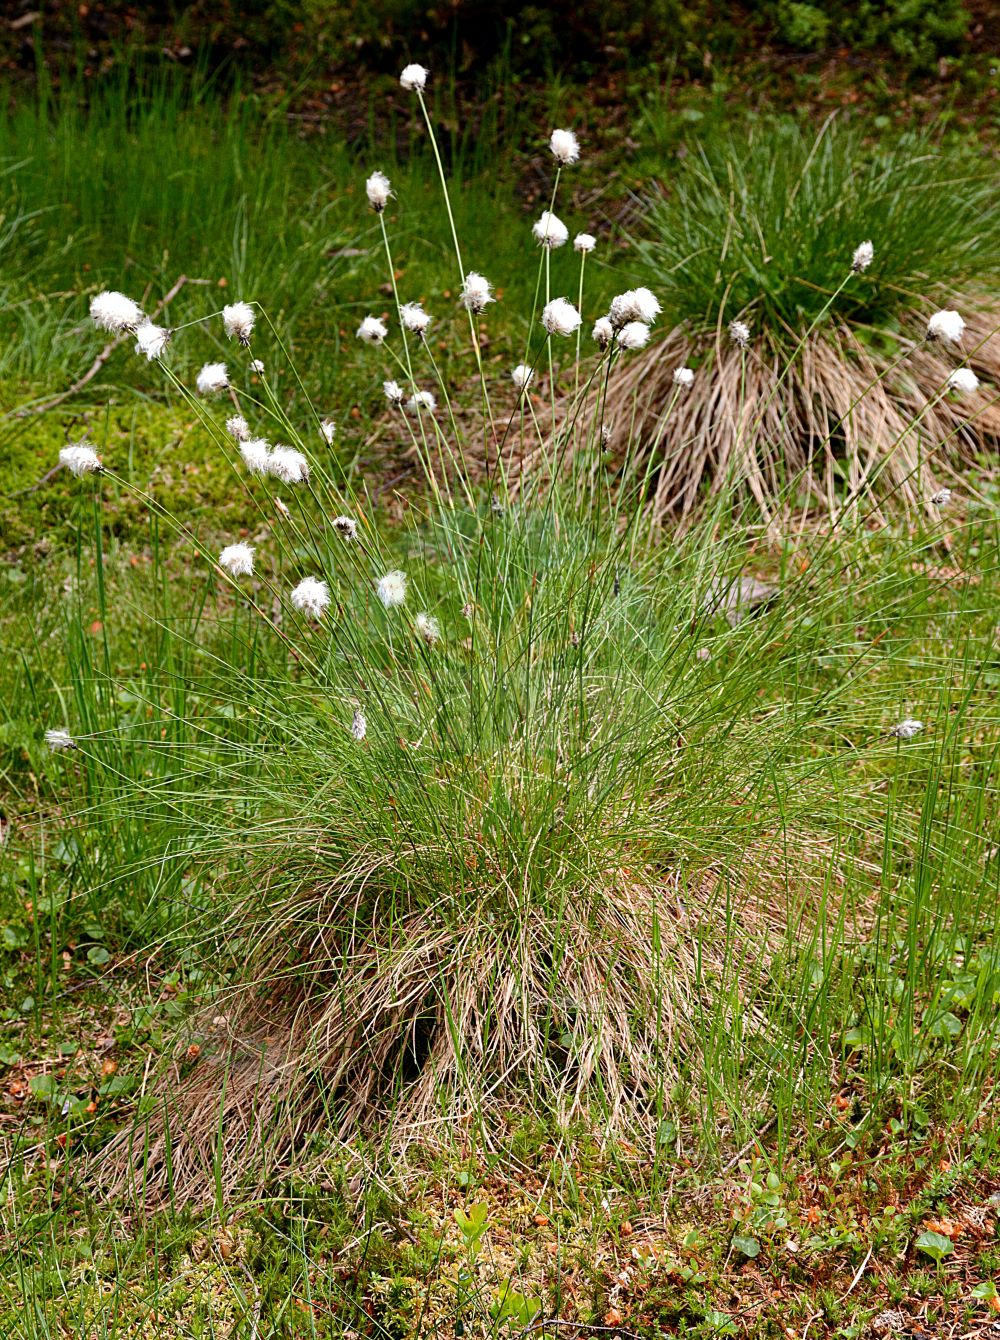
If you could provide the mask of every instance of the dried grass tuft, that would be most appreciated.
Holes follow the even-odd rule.
[[[600,1130],[651,1141],[655,1134],[657,1103],[682,1074],[698,1074],[701,1025],[714,989],[741,1003],[743,1029],[751,1035],[767,1024],[759,1003],[771,959],[821,917],[840,917],[829,884],[831,849],[808,836],[797,844],[796,887],[787,886],[788,834],[747,850],[739,872],[710,869],[688,886],[676,874],[655,879],[627,876],[569,895],[558,905],[484,898],[479,915],[463,920],[422,910],[391,919],[357,875],[316,888],[269,918],[240,991],[199,1024],[200,1057],[192,1073],[183,1074],[185,1048],[159,1082],[156,1107],[140,1127],[118,1137],[102,1154],[97,1178],[112,1195],[181,1203],[258,1190],[294,1157],[299,1167],[309,1132],[376,1138],[400,1153],[411,1142],[442,1143],[464,1123],[481,1122],[481,1138],[489,1145],[496,1118],[531,1103],[563,1122],[581,1118]],[[369,910],[365,927],[358,919],[363,893]],[[259,904],[245,913],[259,927]]]
[[[838,323],[811,334],[787,373],[788,351],[759,338],[744,361],[723,331],[699,341],[680,325],[648,349],[621,362],[611,376],[603,418],[611,432],[610,448],[624,459],[629,438],[639,443],[633,473],[641,479],[652,457],[650,508],[658,521],[688,516],[702,497],[734,482],[743,485],[767,517],[788,506],[787,485],[795,478],[808,506],[834,516],[844,496],[890,496],[905,508],[925,507],[943,482],[951,482],[965,466],[1000,447],[1000,409],[995,388],[1000,382],[1000,304],[957,297],[953,302],[967,314],[968,326],[961,354],[927,341],[863,340],[846,324]],[[942,389],[967,350],[969,365],[983,383],[975,394],[962,397]],[[699,368],[694,387],[677,395],[671,377],[681,364]],[[922,329],[925,318],[912,313],[902,320],[902,328]],[[587,421],[599,411],[595,399],[582,416]]]

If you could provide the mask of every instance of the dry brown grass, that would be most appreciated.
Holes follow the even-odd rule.
[[[123,1133],[103,1152],[96,1175],[108,1190],[145,1200],[204,1201],[220,1186],[225,1194],[257,1189],[294,1155],[301,1164],[304,1137],[317,1128],[346,1139],[361,1134],[401,1150],[414,1141],[438,1145],[475,1122],[487,1147],[495,1119],[530,1105],[565,1122],[581,1118],[603,1133],[626,1133],[643,1143],[655,1139],[656,1101],[682,1074],[697,1075],[707,992],[724,991],[741,1004],[742,1028],[752,1034],[766,1025],[760,1004],[772,958],[820,919],[840,917],[828,843],[804,833],[796,843],[795,888],[788,886],[788,833],[750,846],[737,869],[710,868],[687,884],[677,875],[628,874],[569,895],[557,906],[486,896],[472,917],[416,911],[390,920],[367,892],[365,925],[358,918],[364,883],[380,880],[379,863],[303,892],[293,906],[273,909],[240,989],[196,1024],[197,1062],[183,1044],[159,1082],[156,1107],[139,1128]],[[262,925],[259,902],[244,909],[250,924]],[[849,940],[858,929],[853,908],[844,928]]]
[[[1000,308],[995,300],[955,299],[969,322],[961,352],[931,342],[894,339],[885,345],[903,351],[892,356],[876,352],[876,342],[861,341],[847,324],[834,324],[812,334],[787,373],[787,354],[759,337],[743,358],[723,329],[700,340],[678,326],[643,352],[626,357],[612,373],[603,420],[611,429],[611,448],[624,460],[631,434],[639,441],[637,464],[641,476],[653,452],[650,506],[657,520],[690,514],[707,487],[714,493],[728,482],[741,481],[767,517],[779,510],[788,481],[798,476],[810,504],[834,516],[844,495],[857,496],[871,489],[876,496],[894,498],[907,509],[924,505],[943,483],[951,483],[972,460],[995,451],[1000,443],[1000,409],[995,387],[1000,384]],[[944,390],[947,376],[966,359],[983,383],[975,394],[961,398]],[[699,368],[694,387],[678,394],[671,377],[682,364]],[[914,313],[901,322],[903,329],[922,330],[925,318]],[[597,412],[596,396],[584,418]]]

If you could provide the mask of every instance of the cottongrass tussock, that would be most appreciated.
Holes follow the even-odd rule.
[[[438,620],[425,612],[419,612],[414,619],[414,629],[423,642],[430,646],[436,645],[440,638],[440,626]]]
[[[428,390],[416,390],[407,402],[407,408],[414,414],[424,411],[432,413],[436,410],[437,402],[434,393]]]
[[[430,71],[416,62],[406,65],[400,75],[400,84],[405,90],[422,93],[426,87]]]
[[[254,475],[264,475],[268,472],[271,456],[271,446],[265,439],[259,438],[240,439],[239,446],[240,455],[248,471]]]
[[[872,242],[868,240],[858,245],[853,254],[851,268],[854,273],[862,273],[868,269],[874,260],[874,247]]]
[[[344,515],[335,517],[332,524],[337,533],[342,536],[345,540],[353,540],[357,538],[358,530],[358,522],[352,517]]]
[[[227,434],[237,442],[245,442],[251,438],[251,431],[247,420],[241,415],[237,414],[229,417],[226,421],[225,427]]]
[[[519,364],[511,370],[511,379],[515,387],[521,392],[530,385],[534,377],[534,370],[529,366],[525,364]]]
[[[332,418],[327,417],[320,421],[320,433],[325,443],[329,446],[333,444],[336,433],[336,423]]]
[[[943,309],[936,312],[929,318],[927,326],[927,339],[932,340],[939,340],[944,343],[956,345],[961,343],[966,327],[966,322],[958,311],[951,309]]]
[[[409,302],[402,305],[399,310],[400,320],[405,329],[423,338],[431,322],[431,317],[424,309],[420,302]]]
[[[694,373],[692,369],[683,366],[675,369],[672,379],[675,385],[686,389],[691,387],[694,382]]]
[[[265,468],[269,474],[286,484],[299,484],[309,480],[310,470],[308,459],[303,453],[294,448],[279,444],[270,451]]]
[[[924,729],[923,721],[910,717],[906,717],[891,728],[889,734],[894,737],[903,740],[909,740],[913,738]]]
[[[44,736],[46,744],[50,752],[57,753],[64,752],[76,748],[76,742],[70,733],[64,729],[47,729]]]
[[[581,232],[574,237],[574,250],[579,253],[584,254],[589,254],[596,246],[596,238],[591,234]]]
[[[948,377],[947,384],[948,388],[961,394],[971,394],[979,388],[979,379],[973,370],[967,367],[960,367],[951,372]]]

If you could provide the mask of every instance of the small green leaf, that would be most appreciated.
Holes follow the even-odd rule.
[[[915,1243],[916,1248],[938,1263],[948,1257],[953,1252],[953,1245],[950,1239],[944,1235],[931,1231],[925,1231],[918,1236]]]
[[[87,957],[88,962],[96,966],[102,966],[106,964],[110,961],[110,955],[107,949],[101,945],[95,945],[88,950]]]
[[[40,1098],[48,1099],[54,1096],[56,1086],[54,1077],[50,1074],[42,1074],[31,1077],[29,1081],[29,1088],[33,1095]]]
[[[749,1259],[755,1258],[760,1253],[760,1244],[754,1237],[747,1235],[734,1235],[732,1242],[733,1247],[743,1255]]]

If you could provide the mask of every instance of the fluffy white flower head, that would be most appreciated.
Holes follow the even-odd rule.
[[[265,370],[265,366],[262,360],[255,358],[250,361],[250,367],[253,372],[262,376]]]
[[[219,556],[219,564],[234,577],[253,575],[253,547],[245,543],[237,543],[224,547]]]
[[[889,734],[900,739],[911,739],[924,728],[924,723],[918,719],[907,717],[901,721],[890,729]]]
[[[366,181],[366,194],[370,205],[377,212],[381,213],[385,208],[390,198],[393,194],[390,182],[386,175],[380,171],[375,171]]]
[[[264,439],[259,438],[255,439],[249,438],[240,442],[240,453],[245,465],[251,474],[263,475],[268,472],[270,457],[270,444]]]
[[[645,346],[648,341],[650,332],[649,327],[642,322],[634,321],[626,324],[618,333],[618,344],[623,350],[630,351],[637,350]]]
[[[489,303],[495,301],[492,291],[492,283],[482,275],[476,272],[468,272],[464,278],[460,299],[461,304],[473,313],[481,313]]]
[[[332,523],[335,530],[346,540],[352,540],[356,538],[358,529],[358,523],[354,518],[344,515],[335,517]]]
[[[419,390],[414,393],[407,402],[407,408],[412,412],[416,412],[421,409],[433,412],[436,408],[436,398],[432,392],[425,390]]]
[[[628,290],[614,298],[610,306],[608,315],[611,323],[616,330],[631,322],[640,321],[648,325],[652,323],[660,313],[661,309],[660,303],[649,289],[644,286],[633,290]]]
[[[874,248],[870,239],[858,245],[853,254],[852,261],[852,272],[859,273],[865,271],[871,264],[874,258]]]
[[[143,319],[142,312],[137,303],[118,291],[103,291],[95,296],[90,303],[90,315],[97,327],[115,333],[134,330]]]
[[[952,371],[947,380],[947,387],[962,394],[971,394],[979,387],[979,380],[976,374],[969,367],[960,367]]]
[[[750,339],[750,327],[744,322],[738,319],[733,321],[729,324],[728,332],[732,341],[739,348],[744,349],[749,345]]]
[[[928,322],[927,331],[927,339],[939,339],[947,343],[957,344],[961,341],[965,328],[965,321],[957,311],[950,309],[943,309],[933,314]]]
[[[226,431],[232,438],[238,442],[243,442],[249,440],[251,434],[248,423],[244,417],[240,415],[234,415],[227,419],[225,425]]]
[[[406,66],[400,74],[400,85],[408,91],[422,92],[426,86],[429,75],[429,70],[419,64],[413,63]]]
[[[534,377],[534,370],[529,366],[525,364],[519,364],[511,371],[511,378],[515,386],[519,390],[523,390],[530,385]]]
[[[238,339],[242,345],[247,346],[254,327],[256,316],[254,309],[250,304],[241,301],[223,307],[223,319],[225,331],[228,337]]]
[[[156,325],[147,319],[142,322],[135,330],[136,339],[135,352],[146,356],[148,361],[161,357],[169,341],[171,332],[167,329]]]
[[[228,372],[225,363],[211,363],[203,366],[196,378],[196,386],[199,393],[206,396],[218,393],[228,388],[229,384]]]
[[[586,233],[580,233],[575,236],[573,245],[575,251],[586,254],[592,251],[596,245],[596,239],[593,235]]]
[[[425,311],[420,302],[410,302],[400,306],[400,318],[404,327],[408,330],[422,337],[431,323],[431,316]]]
[[[279,444],[273,448],[267,462],[267,472],[282,482],[288,484],[301,483],[309,478],[309,467],[307,458],[300,452],[292,448]]]
[[[593,338],[598,345],[602,350],[607,348],[614,336],[614,328],[611,321],[608,317],[601,317],[595,321],[592,332]]]
[[[675,385],[685,388],[690,387],[694,381],[694,373],[690,368],[684,367],[678,367],[673,374],[673,381]]]
[[[569,236],[568,228],[555,214],[544,209],[532,229],[533,235],[538,242],[550,249],[555,249],[565,244]]]
[[[387,328],[385,323],[382,319],[369,315],[363,319],[356,333],[358,338],[364,342],[372,344],[381,344],[387,336]]]
[[[329,589],[325,581],[312,577],[305,577],[293,590],[290,597],[292,605],[301,612],[316,619],[320,619],[330,603]]]
[[[387,610],[402,605],[406,599],[407,581],[405,573],[398,570],[393,570],[381,577],[376,586],[376,592],[379,599]]]
[[[422,611],[416,615],[414,621],[414,629],[420,638],[431,647],[440,639],[440,627],[437,619]]]
[[[552,300],[544,307],[541,320],[544,327],[550,335],[570,336],[575,333],[581,324],[582,318],[574,305],[567,298],[560,297]]]
[[[97,473],[103,468],[102,463],[95,449],[89,444],[84,442],[69,445],[61,449],[59,453],[59,462],[75,476],[80,477],[89,473]]]
[[[63,729],[51,729],[45,731],[45,741],[51,752],[60,752],[76,748],[75,742],[69,732]]]
[[[322,420],[320,424],[320,432],[325,442],[329,445],[333,443],[336,431],[336,423],[332,418],[328,417]]]
[[[577,137],[573,131],[566,129],[554,129],[551,134],[549,144],[550,150],[558,162],[562,165],[568,165],[578,162],[580,155],[580,149]]]
[[[394,380],[388,380],[383,382],[383,392],[387,401],[391,405],[397,406],[401,404],[404,398],[404,392],[402,387]]]
[[[367,722],[364,713],[359,709],[355,709],[350,728],[350,734],[355,741],[360,742],[364,740],[367,729]]]
[[[939,507],[944,507],[950,502],[952,495],[952,489],[945,487],[935,493],[930,500],[933,505]]]

